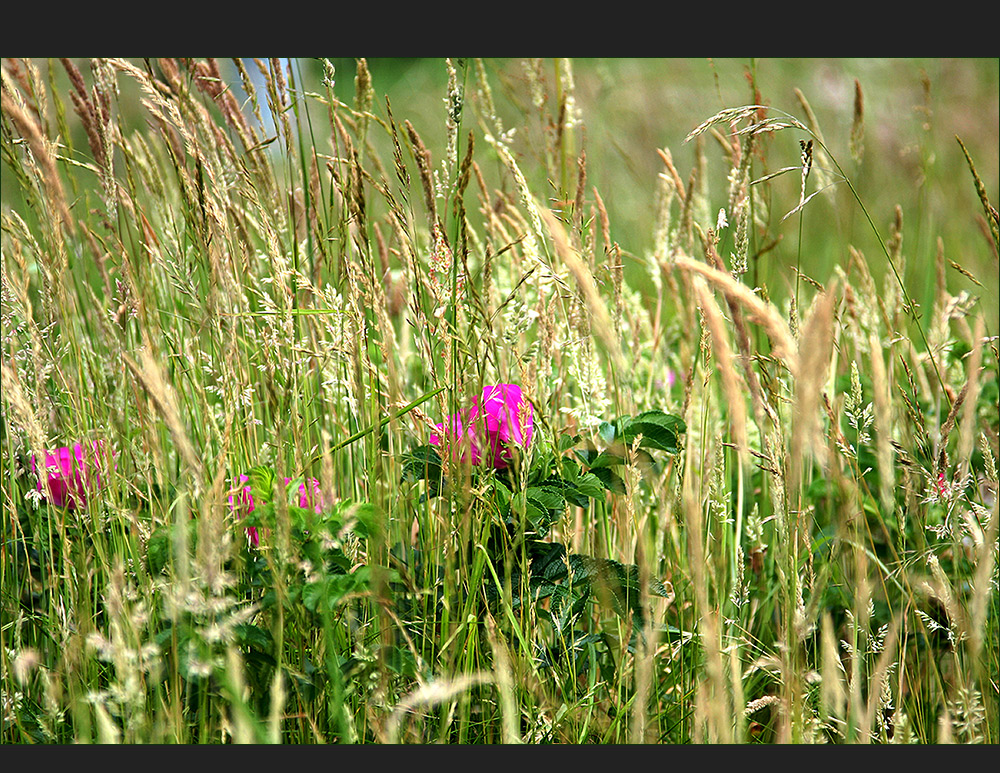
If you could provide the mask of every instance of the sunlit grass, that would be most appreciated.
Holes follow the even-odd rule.
[[[914,146],[883,79],[830,75],[834,63],[706,63],[710,83],[685,122],[656,108],[693,63],[529,61],[431,60],[404,72],[388,62],[157,60],[5,60],[3,72],[3,537],[2,586],[3,742],[384,743],[998,742],[997,436],[998,432],[996,110],[955,139],[934,129],[968,113],[960,98],[937,99],[934,83],[996,86],[996,68],[977,61],[907,71],[925,102]],[[609,88],[633,122],[627,133],[606,104]],[[879,176],[898,152],[914,178]],[[656,84],[640,120],[633,101],[644,83]],[[649,136],[649,121],[670,124],[668,141]],[[842,101],[811,93],[822,76]],[[404,85],[388,97],[378,78]]]

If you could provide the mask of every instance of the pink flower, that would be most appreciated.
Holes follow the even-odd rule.
[[[315,479],[309,479],[310,488],[312,489],[311,494],[307,491],[306,483],[299,484],[299,507],[307,509],[312,505],[315,512],[320,515],[324,508],[324,504],[321,491],[319,481]],[[292,480],[286,477],[283,482],[287,486]]]
[[[470,411],[450,416],[447,422],[435,425],[442,431],[441,435],[432,434],[430,439],[431,445],[440,445],[444,442],[452,446],[461,445],[461,457],[463,461],[467,458],[466,453],[471,450],[471,464],[478,465],[484,456],[497,469],[505,468],[513,459],[512,446],[526,448],[530,442],[533,430],[533,415],[531,402],[524,398],[520,386],[513,384],[501,384],[484,387],[481,398],[476,399]],[[468,448],[464,447],[464,440],[468,438]]]
[[[949,493],[949,487],[945,471],[941,470],[938,474],[937,481],[937,489],[938,493],[941,498],[947,498]]]
[[[101,472],[102,464],[106,463],[109,455],[100,441],[91,441],[89,449],[79,442],[72,447],[62,447],[53,453],[45,453],[45,464],[46,478],[38,480],[37,487],[52,504],[70,509],[83,508],[86,504],[87,495],[102,487]],[[31,468],[33,473],[38,474],[36,457],[32,455]],[[109,457],[116,470],[117,466],[112,451]]]
[[[234,482],[234,488],[239,490],[229,496],[228,503],[233,511],[239,510],[241,515],[247,515],[255,510],[255,502],[250,486],[246,485],[249,481],[249,477],[242,473]],[[306,508],[313,506],[317,515],[323,511],[324,503],[320,489],[319,481],[315,479],[309,479],[311,494],[308,490],[305,483],[299,484],[299,507]],[[245,529],[251,544],[255,547],[259,546],[260,535],[257,527],[251,526]],[[291,482],[290,478],[284,477],[284,485],[287,486]]]
[[[234,488],[239,488],[238,497],[238,502],[234,500],[234,496],[232,493],[227,500],[232,510],[239,510],[242,515],[247,515],[255,510],[255,502],[250,487],[245,485],[249,480],[248,475],[240,474],[234,482]],[[259,546],[259,535],[257,527],[246,527],[245,530],[251,544],[255,547]]]

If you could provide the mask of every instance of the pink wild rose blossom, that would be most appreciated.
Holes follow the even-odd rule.
[[[104,483],[101,477],[101,470],[110,458],[112,465],[117,469],[113,451],[109,453],[102,442],[96,440],[87,445],[76,443],[72,448],[62,447],[52,453],[45,453],[45,478],[38,477],[37,488],[43,495],[46,500],[57,506],[72,510],[86,505],[87,496],[101,488]],[[36,457],[32,455],[31,468],[34,474],[39,475]]]
[[[533,431],[533,409],[531,403],[524,397],[520,386],[513,384],[499,384],[484,387],[481,397],[475,399],[472,409],[448,417],[448,421],[435,425],[442,433],[430,435],[431,445],[447,445],[460,447],[463,461],[467,460],[467,453],[471,451],[471,463],[477,466],[484,457],[494,468],[503,469],[513,460],[512,446],[526,448],[530,442]],[[468,448],[464,446],[464,439],[468,437]]]
[[[229,496],[228,502],[232,510],[238,510],[241,516],[247,515],[255,510],[255,502],[250,486],[246,485],[249,481],[249,477],[241,473],[234,482],[234,488],[239,490]],[[308,491],[305,483],[299,484],[299,496],[298,503],[299,507],[306,508],[313,506],[317,515],[323,511],[324,503],[320,489],[319,481],[315,479],[308,479],[312,493]],[[259,547],[260,535],[257,527],[251,526],[245,529],[251,544],[255,547]],[[291,478],[285,477],[283,485],[287,486],[291,482]]]
[[[251,492],[251,488],[245,484],[249,481],[249,477],[244,474],[240,474],[234,482],[234,488],[239,489],[235,499],[232,493],[227,500],[232,511],[238,511],[241,517],[253,512],[255,508],[255,501]],[[246,533],[251,544],[255,547],[259,546],[259,533],[257,527],[252,526],[245,529]]]

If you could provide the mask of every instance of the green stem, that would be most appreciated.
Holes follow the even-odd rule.
[[[388,415],[379,421],[373,423],[332,447],[330,453],[336,452],[373,432],[377,427],[380,429],[389,423],[401,417],[447,388],[442,386],[428,392],[394,413]],[[311,463],[319,460],[322,456],[318,455],[312,459]]]

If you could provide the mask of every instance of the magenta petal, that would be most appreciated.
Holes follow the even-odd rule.
[[[250,480],[246,474],[240,474],[233,482],[234,489],[239,488],[238,497],[234,497],[235,492],[229,496],[228,501],[230,508],[242,518],[255,510],[255,502],[249,486],[245,485]],[[255,547],[259,546],[259,535],[257,527],[246,527],[245,531],[251,543]]]
[[[308,490],[305,482],[299,485],[299,506],[303,508],[308,509],[311,505],[317,514],[322,513],[324,504],[320,488],[319,481],[315,479],[308,479],[309,486]],[[285,480],[287,485],[288,479]]]
[[[481,448],[488,451],[491,463],[498,468],[506,467],[513,458],[511,445],[526,447],[531,439],[533,428],[532,406],[524,397],[520,386],[513,384],[487,385],[466,416],[449,416],[446,423],[435,425],[440,432],[431,435],[430,441],[432,445],[454,444],[468,436],[473,464],[478,464],[481,457]],[[465,449],[462,453],[465,459]]]
[[[487,413],[494,418],[491,428],[491,447],[494,451],[496,467],[504,467],[512,458],[511,445],[526,447],[530,440],[532,428],[532,405],[524,400],[521,388],[515,384],[501,384],[485,389],[483,395]]]
[[[52,504],[73,509],[84,506],[88,494],[100,488],[102,484],[99,470],[105,455],[102,442],[92,441],[90,445],[93,450],[85,452],[85,446],[77,442],[72,448],[62,446],[53,453],[45,453],[45,480],[38,480],[37,487]],[[36,458],[32,456],[31,465],[33,472],[38,473]],[[114,464],[114,455],[112,451],[111,459]]]
[[[467,422],[462,421],[461,415],[449,416],[448,423],[441,423],[434,425],[440,430],[440,434],[431,434],[430,443],[437,446],[449,446],[455,448],[461,448],[461,461],[467,461],[471,452],[471,461],[474,465],[479,463],[480,457],[480,450],[477,442],[473,410],[467,418]],[[468,448],[462,446],[463,439],[467,437],[469,444]],[[467,423],[467,427],[463,426]]]

